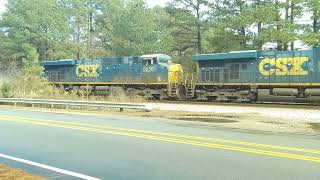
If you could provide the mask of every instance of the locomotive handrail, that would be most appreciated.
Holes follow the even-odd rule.
[[[119,108],[121,112],[125,109],[133,109],[146,111],[150,111],[153,109],[149,106],[144,104],[124,103],[103,102],[101,101],[84,101],[64,100],[44,99],[33,99],[13,98],[0,98],[0,103],[12,103],[15,105],[19,104],[17,103],[24,104],[28,104],[34,106],[35,104],[42,105],[50,105],[52,109],[55,105],[64,105],[66,109],[73,106],[96,107],[109,108]]]

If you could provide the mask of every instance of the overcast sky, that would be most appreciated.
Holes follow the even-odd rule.
[[[161,5],[161,6],[170,1],[171,0],[145,0],[150,7],[153,7],[157,5]],[[5,4],[7,0],[0,0],[0,12],[3,12],[5,8],[4,5]]]
[[[0,0],[0,12],[3,12],[4,8],[4,4],[6,3],[6,0]]]

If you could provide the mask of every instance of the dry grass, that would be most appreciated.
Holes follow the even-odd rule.
[[[2,75],[0,78],[0,97],[30,98],[49,99],[79,100],[105,101],[116,102],[125,102],[140,103],[145,101],[142,96],[134,95],[127,95],[122,87],[111,87],[109,96],[94,96],[87,92],[82,90],[76,91],[77,90],[70,91],[66,91],[62,88],[58,88],[51,85],[49,81],[45,78],[39,75],[42,70],[40,67],[37,66],[26,69],[22,69],[11,74]]]
[[[52,98],[59,97],[63,92],[59,89],[51,86],[47,80],[39,75],[42,70],[39,66],[35,66],[27,69],[18,70],[11,74],[7,74],[0,79],[0,96],[5,97],[28,98]]]
[[[37,176],[32,175],[22,170],[14,169],[4,165],[0,164],[0,179],[3,180],[44,180],[44,178]]]

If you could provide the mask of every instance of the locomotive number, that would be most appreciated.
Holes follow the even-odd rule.
[[[146,66],[148,67],[143,67],[143,72],[149,73],[152,72],[156,72],[156,71],[155,67],[150,66],[152,67]]]
[[[76,68],[76,73],[78,77],[99,77],[99,67],[101,66],[97,65],[78,65]]]
[[[273,75],[274,74],[277,76],[296,75],[308,75],[308,71],[304,70],[302,67],[303,64],[308,61],[308,57],[292,57],[294,58],[290,58],[264,59],[262,60],[259,65],[259,72],[265,76]]]

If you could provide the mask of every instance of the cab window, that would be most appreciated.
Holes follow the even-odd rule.
[[[143,59],[143,65],[146,66],[152,65],[157,63],[157,59],[155,58],[151,58],[147,59]]]

